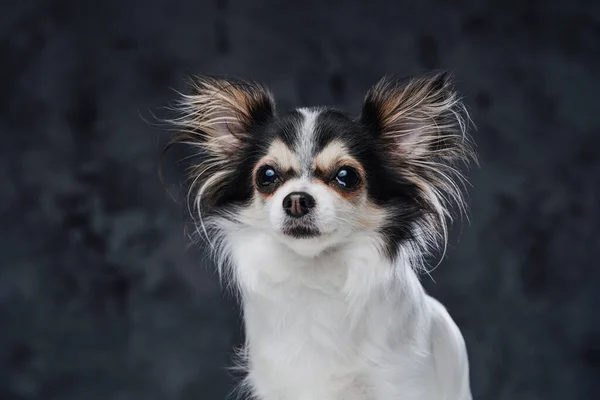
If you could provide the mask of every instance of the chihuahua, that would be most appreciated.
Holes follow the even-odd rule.
[[[301,108],[285,113],[276,113],[274,98],[267,88],[255,82],[205,76],[194,78],[190,92],[180,96],[175,106],[179,114],[170,120],[176,132],[173,142],[189,144],[202,158],[190,168],[190,196],[197,235],[207,240],[222,280],[240,296],[247,342],[239,354],[246,375],[241,387],[248,398],[260,400],[470,400],[469,365],[464,339],[444,306],[426,293],[418,278],[433,253],[444,253],[453,210],[465,211],[463,176],[457,168],[476,160],[469,134],[471,121],[446,72],[406,80],[384,78],[367,92],[360,115],[356,118],[336,109],[323,107]]]

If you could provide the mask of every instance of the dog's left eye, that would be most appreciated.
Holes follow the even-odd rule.
[[[338,184],[342,186],[347,189],[352,189],[356,187],[360,181],[359,175],[356,170],[350,167],[345,166],[339,169],[337,173],[335,178]]]
[[[257,178],[258,184],[262,186],[270,186],[278,181],[278,176],[274,168],[268,166],[264,166],[258,171]]]

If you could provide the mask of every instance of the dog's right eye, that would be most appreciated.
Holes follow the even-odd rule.
[[[258,171],[257,178],[257,183],[261,186],[269,186],[277,182],[279,178],[274,168],[270,166],[264,166]]]

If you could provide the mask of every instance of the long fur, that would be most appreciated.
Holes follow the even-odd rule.
[[[460,216],[467,215],[467,206],[464,199],[466,178],[459,170],[459,164],[469,165],[473,161],[477,161],[469,131],[473,124],[466,107],[457,93],[451,85],[450,76],[446,71],[431,77],[427,76],[413,79],[404,84],[392,78],[385,77],[368,92],[365,101],[379,117],[385,139],[389,141],[392,149],[389,159],[405,170],[406,176],[420,188],[423,200],[430,212],[415,224],[414,229],[419,233],[413,242],[405,244],[403,251],[413,260],[412,266],[420,270],[425,270],[425,257],[443,248],[440,263],[445,254],[448,240],[448,222],[453,220],[453,210],[457,209]]]

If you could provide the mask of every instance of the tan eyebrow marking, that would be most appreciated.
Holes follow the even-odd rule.
[[[328,171],[335,167],[338,162],[343,158],[349,158],[347,149],[343,143],[338,140],[334,140],[327,145],[315,158],[313,166],[314,169],[324,171]]]
[[[268,162],[273,162],[275,163],[274,167],[277,167],[281,172],[285,172],[291,170],[300,171],[300,164],[297,158],[294,154],[284,142],[279,139],[275,139],[272,143],[268,150],[267,154],[260,163],[261,163],[265,160],[271,160]]]

